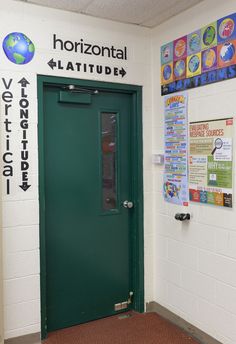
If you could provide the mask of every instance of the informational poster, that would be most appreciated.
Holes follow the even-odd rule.
[[[165,145],[164,178],[163,189],[164,197],[167,202],[187,206],[189,197],[188,186],[188,162],[187,151],[188,143],[187,106],[187,93],[183,92],[178,94],[164,97],[165,117],[164,121],[165,123]]]
[[[232,208],[232,180],[233,146],[233,118],[226,118],[217,120],[197,122],[190,123],[190,145],[189,168],[189,197],[191,201],[196,202]]]

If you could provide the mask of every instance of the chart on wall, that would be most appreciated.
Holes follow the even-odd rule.
[[[233,118],[226,118],[217,120],[197,122],[190,122],[190,144],[189,167],[189,195],[190,201],[207,204],[232,208],[232,175],[233,153]]]
[[[161,94],[165,95],[179,91],[197,87],[229,79],[236,77],[236,12],[207,25],[193,32],[166,44],[161,47]]]
[[[188,171],[187,146],[188,142],[187,109],[187,93],[183,92],[175,95],[166,96],[164,100],[165,105],[164,123],[165,121],[165,149],[164,172],[163,190],[164,198],[167,202],[187,206],[189,197],[188,192]]]

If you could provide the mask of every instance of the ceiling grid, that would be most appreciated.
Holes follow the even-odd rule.
[[[71,11],[88,15],[120,22],[139,25],[142,26],[152,28],[158,25],[187,9],[205,0],[14,0],[17,1],[22,1],[48,7]]]

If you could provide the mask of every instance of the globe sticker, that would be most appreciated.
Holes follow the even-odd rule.
[[[5,37],[3,41],[3,49],[8,59],[13,63],[19,65],[27,64],[28,63],[33,59],[35,51],[35,47],[33,43],[25,34],[18,32],[12,32]]]

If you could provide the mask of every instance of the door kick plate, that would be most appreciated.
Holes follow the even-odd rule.
[[[118,311],[128,308],[128,302],[126,301],[127,302],[118,303],[114,305],[114,310],[117,311]]]

